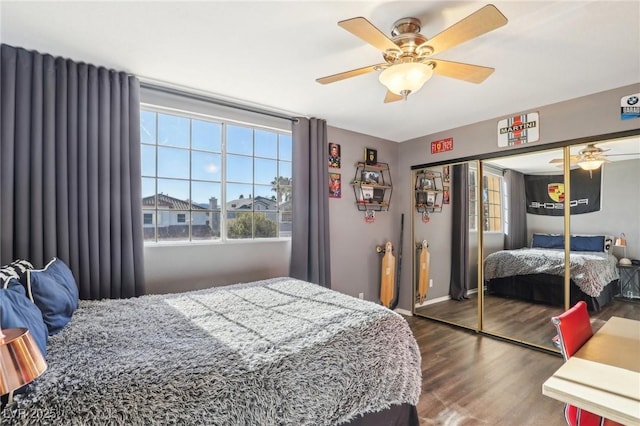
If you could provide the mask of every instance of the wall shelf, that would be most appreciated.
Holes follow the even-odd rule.
[[[354,178],[351,183],[354,191],[355,203],[359,211],[388,211],[390,206],[391,197],[393,188],[388,163],[379,163],[372,165],[367,164],[364,162],[357,162]]]
[[[442,173],[425,169],[417,172],[416,177],[414,193],[415,193],[415,207],[418,212],[423,213],[438,213],[442,211],[443,201],[443,190]]]

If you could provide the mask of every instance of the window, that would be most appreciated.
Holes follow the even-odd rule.
[[[145,241],[185,241],[274,238],[291,236],[292,140],[290,132],[253,125],[242,124],[194,113],[169,111],[156,107],[145,106],[141,110],[142,200]],[[154,224],[153,215],[157,218]]]
[[[483,229],[484,232],[502,232],[503,228],[502,226],[503,210],[502,206],[503,194],[502,190],[503,180],[501,175],[486,168],[485,167],[484,172],[482,189]],[[474,169],[469,169],[469,230],[477,230],[477,206],[478,198],[476,193],[477,187],[476,183],[477,179],[477,171]]]
[[[502,232],[502,201],[501,191],[502,183],[502,177],[497,175],[487,173],[483,177],[483,186],[482,190],[483,198],[483,221],[484,219],[483,230],[486,232]]]

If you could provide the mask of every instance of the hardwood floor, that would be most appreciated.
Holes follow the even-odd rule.
[[[542,395],[542,384],[564,362],[559,354],[547,353],[479,334],[475,332],[418,316],[406,317],[420,347],[422,356],[422,393],[417,407],[422,426],[529,425],[562,426],[566,424],[563,415],[563,403]],[[546,347],[556,332],[549,319],[560,312],[559,308],[495,297],[484,300],[493,313],[484,323],[487,330],[507,335],[525,334],[526,340]],[[429,306],[429,315],[436,317],[440,314],[449,321],[474,327],[477,322],[476,300],[472,298],[463,302],[449,301]],[[640,300],[616,299],[599,312],[590,314],[594,333],[612,316],[616,316],[640,320]]]
[[[518,340],[553,349],[551,342],[556,333],[550,321],[551,316],[560,314],[564,309],[558,307],[531,303],[518,300],[492,296],[485,296],[485,303],[484,330],[496,334],[504,336],[510,336]],[[448,300],[422,308],[415,309],[417,314],[423,314],[435,318],[445,319],[449,322],[475,328],[477,323],[477,298],[473,297],[464,301]],[[594,333],[612,316],[616,316],[640,320],[640,301],[616,298],[599,312],[590,312]]]
[[[435,321],[414,316],[406,318],[420,347],[422,356],[422,393],[417,407],[422,426],[432,425],[453,426],[492,425],[530,425],[561,426],[565,424],[563,416],[563,403],[542,395],[542,384],[563,362],[562,357],[523,347]]]

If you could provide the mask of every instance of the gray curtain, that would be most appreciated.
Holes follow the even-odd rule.
[[[452,223],[452,241],[451,264],[451,273],[449,294],[452,299],[461,301],[467,299],[468,283],[470,278],[469,257],[469,169],[468,163],[452,165],[452,178],[451,199],[453,216]]]
[[[508,231],[504,237],[504,246],[506,250],[518,249],[527,246],[527,220],[524,174],[513,170],[505,170],[503,177],[508,189],[509,201],[507,223],[508,221]]]
[[[294,122],[292,131],[293,147],[293,213],[292,246],[290,273],[292,277],[315,283],[328,288],[331,288],[330,259],[330,248],[328,195],[327,142],[326,120],[299,118]]]
[[[122,298],[144,294],[139,113],[139,83],[136,78],[123,73],[2,44],[1,48],[0,175],[0,260],[3,264],[18,258],[30,260],[36,267],[41,267],[55,255],[69,265],[77,282],[81,299]]]

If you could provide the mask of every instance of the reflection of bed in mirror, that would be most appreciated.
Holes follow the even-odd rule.
[[[512,298],[551,305],[564,306],[564,240],[562,235],[534,234],[531,248],[498,251],[487,256],[484,263],[484,277],[488,295]],[[591,311],[598,311],[612,301],[617,291],[619,274],[616,267],[617,259],[609,252],[611,244],[610,238],[605,236],[571,236],[570,271],[570,306],[583,299]]]

